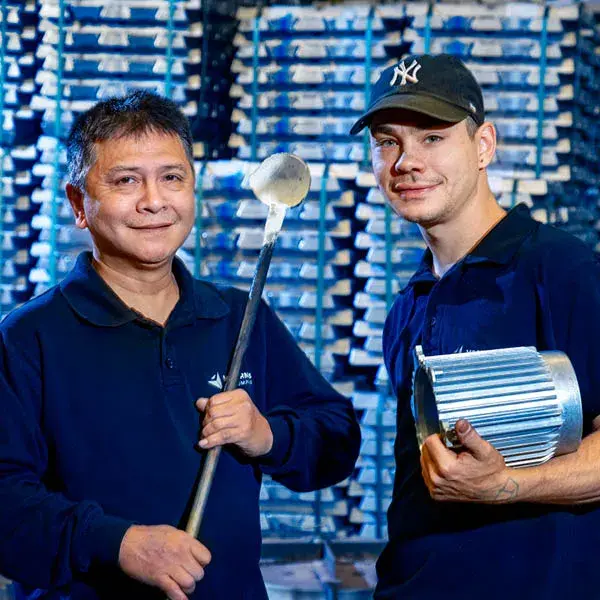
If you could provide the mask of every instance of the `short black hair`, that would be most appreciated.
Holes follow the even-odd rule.
[[[95,162],[94,143],[106,140],[132,136],[141,136],[148,133],[162,133],[177,136],[181,141],[190,164],[194,168],[192,133],[188,119],[174,102],[150,91],[138,90],[121,97],[113,97],[98,103],[78,117],[72,127],[67,140],[68,182],[83,190],[88,172]]]

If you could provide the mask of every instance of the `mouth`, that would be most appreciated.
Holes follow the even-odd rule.
[[[166,229],[174,224],[172,223],[167,223],[165,224],[152,224],[141,226],[137,226],[131,227],[132,229],[140,231],[144,231],[157,230]]]
[[[407,199],[418,198],[422,197],[432,190],[436,188],[441,184],[435,182],[434,184],[422,185],[417,184],[403,185],[392,185],[392,191],[396,194]]]

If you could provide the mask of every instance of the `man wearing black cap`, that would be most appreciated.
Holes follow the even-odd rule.
[[[486,170],[494,158],[496,139],[494,125],[485,121],[482,93],[475,79],[459,59],[448,55],[411,56],[381,72],[366,112],[351,129],[354,134],[369,126],[373,169],[378,185],[396,213],[419,226],[428,248],[418,270],[396,299],[384,326],[383,349],[391,384],[398,401],[397,436],[395,447],[396,473],[392,502],[388,514],[389,542],[379,560],[376,599],[427,599],[442,595],[445,599],[547,599],[595,597],[595,563],[600,541],[600,377],[598,344],[592,342],[600,336],[600,268],[592,251],[574,237],[532,220],[523,205],[506,212],[499,206],[490,189]],[[428,437],[420,453],[410,403],[415,345],[422,345],[425,356],[526,345],[565,352],[573,364],[581,391],[585,436],[578,451],[532,468],[507,468],[501,455],[463,419],[455,426],[464,450],[456,454],[445,447],[437,435]]]

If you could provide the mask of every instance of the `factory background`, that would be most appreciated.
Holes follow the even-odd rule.
[[[170,97],[180,105],[192,123],[197,177],[197,224],[179,255],[196,276],[248,289],[262,240],[266,208],[241,186],[245,175],[272,152],[293,152],[308,162],[312,177],[311,192],[302,206],[289,212],[275,252],[265,294],[311,360],[340,391],[351,398],[362,422],[363,443],[353,476],[338,485],[316,493],[296,494],[266,479],[261,496],[261,521],[264,540],[384,540],[392,486],[395,401],[389,394],[381,349],[381,333],[387,310],[420,261],[425,246],[416,227],[390,214],[370,172],[368,138],[347,133],[364,107],[378,70],[413,52],[450,53],[462,57],[483,87],[487,116],[498,127],[498,155],[489,170],[492,188],[504,208],[525,202],[537,219],[566,229],[596,248],[597,232],[600,57],[598,51],[599,29],[593,4],[569,2],[528,3],[422,2],[367,3],[339,2],[256,3],[238,0],[0,0],[0,113],[0,317],[60,281],[89,243],[87,233],[76,229],[64,194],[65,140],[74,118],[97,101],[133,89],[150,89]]]

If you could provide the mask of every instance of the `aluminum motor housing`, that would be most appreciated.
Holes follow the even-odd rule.
[[[520,347],[433,356],[424,356],[421,346],[415,348],[415,371],[413,381],[413,410],[420,447],[428,435],[438,433],[448,448],[461,450],[454,424],[460,419],[467,419],[481,436],[494,446],[504,456],[507,466],[523,467],[541,464],[558,455],[575,451],[581,442],[582,430],[582,412],[580,392],[575,373],[566,354],[556,351],[539,352],[533,347]]]

